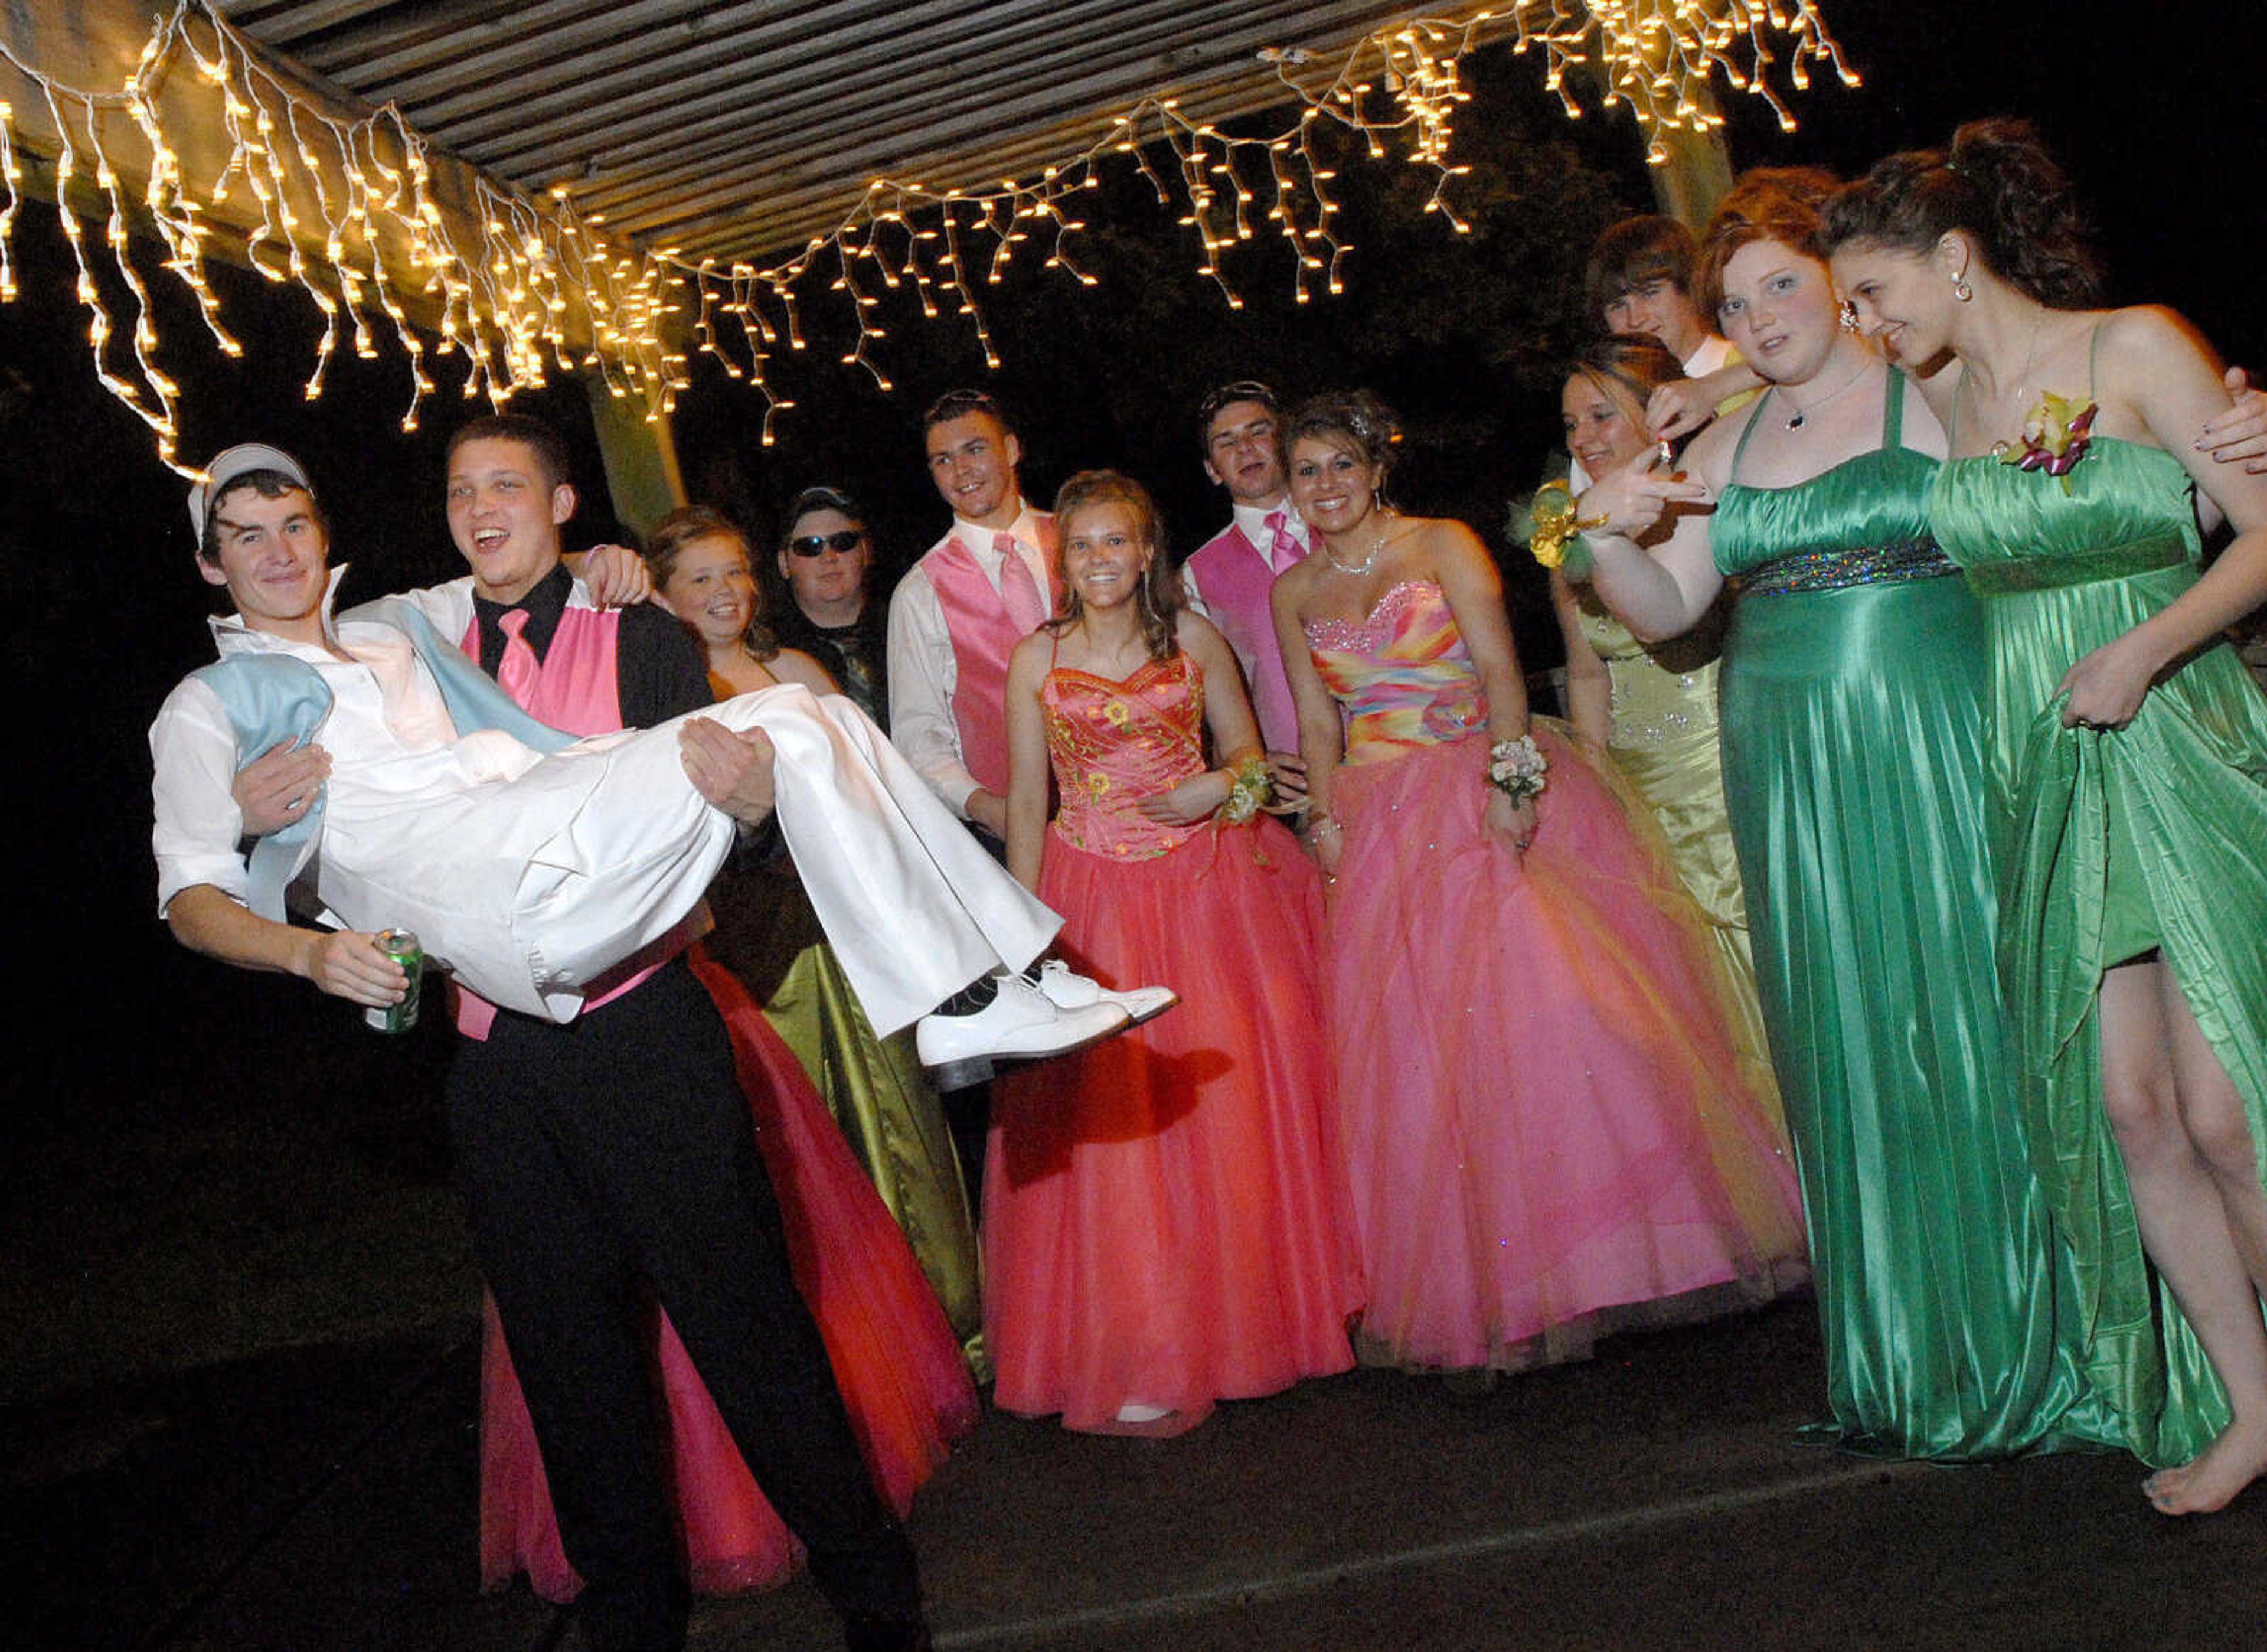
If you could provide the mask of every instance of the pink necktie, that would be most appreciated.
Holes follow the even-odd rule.
[[[497,683],[515,702],[525,708],[529,707],[539,679],[539,664],[532,650],[522,635],[531,617],[525,609],[510,609],[498,616],[498,626],[507,638],[496,675]]]
[[[1002,556],[1001,592],[1005,610],[1020,632],[1028,633],[1037,629],[1047,618],[1047,606],[1011,533],[1001,532],[995,535],[994,547]]]
[[[1271,569],[1279,574],[1298,562],[1304,548],[1298,538],[1289,529],[1288,514],[1283,510],[1278,510],[1269,513],[1263,523],[1273,535],[1268,554]]]

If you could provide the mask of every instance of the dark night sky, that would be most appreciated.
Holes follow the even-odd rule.
[[[37,982],[11,990],[17,1118],[35,1130],[72,1128],[147,1109],[224,1109],[263,1052],[306,1046],[375,1059],[350,1017],[294,982],[249,980],[180,954],[151,916],[144,728],[167,686],[208,655],[180,482],[158,464],[142,426],[99,391],[84,356],[84,322],[55,275],[61,253],[51,212],[24,212],[17,233],[30,290],[0,316],[0,545],[18,621],[6,652],[15,703],[39,716],[10,798],[29,832],[15,893]],[[2267,133],[2253,100],[2267,17],[2256,0],[2136,8],[1970,6],[1828,0],[1824,9],[1867,84],[1854,92],[1826,80],[1794,99],[1801,130],[1783,136],[1759,107],[1732,111],[1735,165],[1816,163],[1851,171],[1892,149],[1941,142],[1959,119],[2020,113],[2040,123],[2077,177],[2098,223],[2117,297],[2175,304],[2236,360],[2267,362],[2258,290]],[[310,406],[297,386],[312,357],[312,319],[242,276],[224,283],[236,325],[284,343],[250,370],[185,345],[169,361],[186,388],[191,452],[260,435],[292,447],[310,461],[367,581],[363,591],[454,572],[438,510],[440,443],[464,404],[445,400],[415,438],[397,430],[403,382],[398,358],[339,363],[324,400]],[[916,414],[936,390],[980,377],[965,337],[900,334],[891,399],[834,368],[796,374],[798,409],[781,449],[761,455],[745,401],[703,381],[679,432],[695,488],[769,512],[814,474],[866,487],[892,548],[916,551],[941,521],[917,467]],[[1013,294],[992,315],[1007,365],[998,385],[1033,431],[1032,491],[1043,496],[1072,467],[1119,462],[1154,480],[1184,537],[1212,515],[1185,430],[1126,430],[1107,404],[1134,394],[1117,376],[1150,375],[1175,406],[1192,402],[1201,383],[1163,340],[1154,360],[1094,364],[1019,329]],[[1484,509],[1530,484],[1552,423],[1531,388],[1483,362],[1448,367],[1437,354],[1380,391],[1420,403],[1446,430],[1458,407],[1478,407],[1533,439],[1424,475],[1411,508],[1464,508],[1490,533]],[[1476,77],[1522,111],[1495,128],[1571,145],[1631,209],[1652,208],[1625,118],[1591,119],[1563,133],[1540,98],[1533,63],[1488,53]],[[1361,262],[1349,299],[1291,323],[1253,311],[1253,351],[1296,391],[1341,382],[1344,343],[1369,327]],[[1369,265],[1435,256],[1440,230],[1410,222],[1364,247]],[[2096,14],[2146,19],[2147,40],[2113,38],[2079,21]],[[228,1028],[249,1060],[214,1061],[198,1027]],[[1176,255],[1191,313],[1217,304]],[[167,336],[187,341],[194,324],[172,305]],[[573,422],[579,391],[540,399]]]

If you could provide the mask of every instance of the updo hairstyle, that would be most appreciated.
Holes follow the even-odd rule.
[[[1820,238],[1822,209],[1838,186],[1833,175],[1817,167],[1754,168],[1742,175],[1720,204],[1706,229],[1695,271],[1694,298],[1705,316],[1717,316],[1723,303],[1723,272],[1733,257],[1745,246],[1769,240],[1823,264],[1826,255]]]
[[[1686,376],[1676,356],[1654,335],[1642,334],[1615,334],[1599,337],[1583,347],[1566,363],[1559,382],[1581,376],[1604,392],[1612,385],[1625,391],[1642,411],[1654,392],[1663,385],[1683,380]]]
[[[1953,230],[1971,236],[1986,267],[2031,297],[2053,308],[2085,308],[2100,302],[2101,268],[2084,237],[2084,227],[2070,181],[2028,121],[2003,117],[1969,122],[1957,129],[1948,150],[1909,151],[1892,156],[1836,194],[1827,208],[1821,241],[1829,252],[1857,241],[1924,253]]]
[[[1389,406],[1368,389],[1324,393],[1310,398],[1295,409],[1281,436],[1286,457],[1300,439],[1318,438],[1352,452],[1379,471],[1378,486],[1381,490],[1389,478],[1405,437],[1402,423]]]

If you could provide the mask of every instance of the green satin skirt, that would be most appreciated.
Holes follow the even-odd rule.
[[[713,955],[740,977],[811,1080],[905,1237],[961,1343],[978,1382],[989,1381],[992,1370],[983,1341],[979,1248],[963,1174],[936,1091],[919,1063],[910,1030],[883,1039],[876,1035],[790,868],[759,864],[727,870],[708,893],[718,927],[707,943]]]
[[[1763,1009],[1803,1189],[1826,1358],[1832,1435],[1844,1445],[1883,1455],[1960,1459],[2117,1443],[2116,1421],[2083,1377],[2070,1263],[2051,1230],[2018,1120],[1994,970],[1995,892],[1986,855],[1982,728],[1985,638],[1977,602],[1956,576],[1741,599],[1727,642],[1720,681],[1723,767]]]
[[[1993,840],[2004,877],[2002,968],[2010,1004],[2020,1009],[2022,1098],[2043,1181],[2078,1258],[2080,1287],[2093,1330],[2090,1372],[2117,1404],[2132,1451],[2161,1466],[2189,1461],[2227,1425],[2228,1401],[2185,1318],[2145,1257],[2126,1173],[2102,1110],[2097,1001],[2104,969],[2159,948],[2203,1033],[2242,1098],[2256,1154],[2267,1143],[2267,702],[2230,646],[2208,648],[2153,688],[2133,721],[2122,730],[2063,729],[2057,687],[2069,663],[2165,608],[2197,580],[2185,564],[2123,579],[1992,596],[1985,602],[1994,650]]]

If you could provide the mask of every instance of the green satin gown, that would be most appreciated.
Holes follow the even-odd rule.
[[[789,865],[759,863],[730,866],[708,892],[718,925],[707,943],[713,955],[740,978],[809,1076],[905,1237],[961,1343],[977,1381],[988,1381],[992,1373],[983,1342],[979,1265],[975,1228],[960,1166],[937,1093],[920,1065],[910,1030],[885,1039],[877,1037]]]
[[[2062,728],[2058,686],[2071,664],[2168,606],[2197,580],[2199,546],[2190,476],[2166,451],[2099,437],[2063,482],[1977,457],[1945,465],[1931,500],[1931,521],[1982,598],[1990,641],[1990,822],[2000,877],[2001,974],[2014,1032],[2021,1105],[2040,1178],[2078,1262],[2093,1380],[2114,1399],[2131,1450],[2153,1465],[2185,1463],[2227,1424],[2227,1399],[2188,1325],[2145,1259],[2124,1170],[2102,1112],[2096,1002],[2104,969],[2158,950],[2245,1105],[2255,1149],[2267,1142],[2267,698],[2225,642],[2198,652],[2152,689],[2131,724],[2116,731]]]
[[[1719,967],[1720,995],[1737,1054],[1757,1098],[1782,1136],[1785,1133],[1756,986],[1745,902],[1725,797],[1719,745],[1718,682],[1722,626],[1710,623],[1667,642],[1647,645],[1613,616],[1587,583],[1572,584],[1584,638],[1607,667],[1610,687],[1608,752],[1660,826],[1679,877],[1702,913]]]
[[[1739,486],[1737,452],[1711,528],[1716,565],[1741,586],[1721,665],[1722,768],[1747,899],[1760,994],[1805,1197],[1828,1373],[1831,1435],[1852,1450],[1957,1460],[2116,1442],[2116,1424],[2082,1377],[2070,1272],[2029,1165],[2014,1102],[1993,967],[1995,894],[1986,853],[1983,785],[1984,626],[1978,605],[1929,535],[1925,503],[1936,461],[1900,445],[1903,380],[1889,375],[1882,447],[1786,489]],[[1750,414],[1740,452],[1760,419],[1786,416],[1779,397],[1766,394]]]

